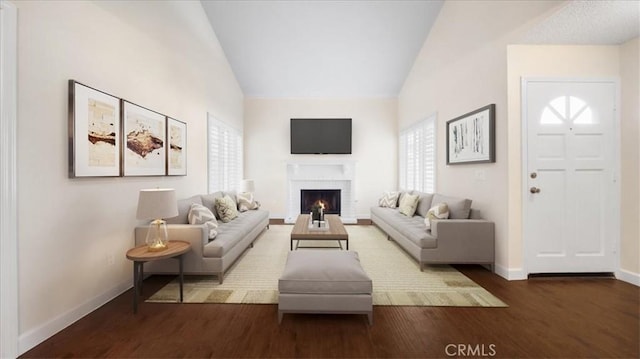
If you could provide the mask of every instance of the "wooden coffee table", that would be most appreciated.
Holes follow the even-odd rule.
[[[329,223],[329,228],[324,230],[314,229],[309,228],[310,215],[306,214],[301,214],[298,217],[291,233],[291,250],[294,250],[293,243],[295,239],[296,242],[296,250],[300,241],[307,240],[325,240],[338,241],[339,247],[341,250],[342,248],[341,240],[346,242],[346,250],[349,250],[349,236],[339,216],[337,215],[325,215],[325,221]],[[302,248],[314,248],[312,247],[299,247]]]
[[[126,257],[134,262],[134,276],[133,280],[134,288],[134,298],[133,305],[134,313],[138,312],[137,311],[138,296],[141,294],[142,283],[144,275],[144,271],[143,266],[145,262],[170,258],[177,258],[179,262],[180,302],[183,302],[183,284],[184,280],[183,271],[183,254],[187,253],[191,248],[189,242],[176,240],[170,240],[168,243],[168,247],[166,250],[153,252],[148,250],[147,245],[142,245],[132,248],[126,253]]]

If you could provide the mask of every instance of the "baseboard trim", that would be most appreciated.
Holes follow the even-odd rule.
[[[504,278],[508,280],[526,280],[527,276],[522,268],[514,268],[516,269],[508,268],[497,264],[493,267],[495,268],[495,273]]]
[[[109,290],[62,314],[43,324],[24,333],[20,334],[18,341],[19,356],[21,355],[67,327],[123,293],[132,287],[132,282],[128,281],[121,283]]]
[[[640,274],[638,273],[634,273],[630,271],[622,269],[619,269],[615,274],[616,278],[620,280],[640,287]]]

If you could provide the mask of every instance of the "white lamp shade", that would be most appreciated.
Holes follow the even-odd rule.
[[[171,218],[178,215],[177,201],[174,189],[145,189],[140,190],[137,211],[137,219],[145,220]]]
[[[255,191],[255,187],[254,180],[250,179],[244,179],[246,180],[242,180],[241,185],[240,192],[251,192],[251,193]]]

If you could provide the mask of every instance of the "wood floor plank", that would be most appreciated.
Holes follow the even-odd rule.
[[[21,358],[79,357],[88,358],[101,357],[120,358],[124,357],[271,358],[369,358],[446,357],[452,349],[484,350],[484,354],[514,358],[565,357],[636,358],[640,356],[640,288],[617,280],[581,278],[517,281],[508,281],[478,266],[458,266],[463,273],[508,304],[509,308],[411,307],[374,307],[374,324],[370,327],[364,315],[319,315],[287,314],[278,326],[276,305],[140,303],[137,315],[132,312],[131,291],[126,292],[24,354]],[[144,293],[147,297],[173,278],[154,276],[145,280]]]

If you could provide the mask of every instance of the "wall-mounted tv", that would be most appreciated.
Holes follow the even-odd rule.
[[[349,118],[316,118],[314,119],[291,119],[290,125],[291,149],[291,154],[352,154],[352,120]]]

